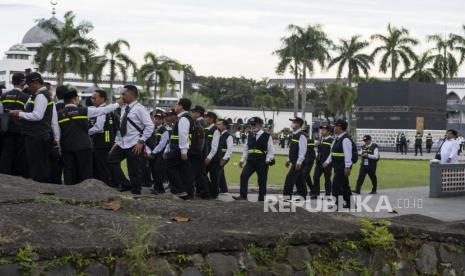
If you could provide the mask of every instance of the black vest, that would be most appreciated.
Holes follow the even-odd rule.
[[[289,151],[289,159],[292,164],[296,164],[297,161],[299,156],[299,141],[301,136],[303,135],[302,131],[300,131],[297,133],[292,135],[291,144],[290,142]]]
[[[153,143],[146,143],[146,144],[152,151],[159,145],[161,138],[166,131],[168,131],[166,127],[163,125],[159,126],[161,127],[156,127],[155,131],[153,132],[151,137],[149,139],[153,140]],[[164,148],[162,151],[163,152]]]
[[[53,103],[50,98],[48,90],[43,90],[39,92],[32,95],[25,107],[25,112],[32,112],[34,109],[35,101],[36,97],[40,94],[44,95],[46,98],[48,103],[46,108],[42,119],[38,121],[30,121],[22,120],[22,133],[25,135],[48,140],[52,131],[51,125],[53,110]]]
[[[371,167],[376,167],[377,161],[378,161],[377,159],[363,158],[362,157],[362,161],[361,166],[368,167],[373,168]],[[371,155],[373,154],[375,149],[379,147],[376,144],[372,143],[369,147],[365,145],[363,145],[361,149],[363,155],[363,153],[366,153]],[[367,160],[369,161],[366,161]],[[367,162],[369,163],[366,163]]]
[[[362,159],[362,166],[371,168],[376,167],[377,162],[378,164],[378,159],[363,158]],[[374,154],[376,148],[379,146],[374,143],[372,143],[371,146],[368,147],[365,145],[362,146],[362,153]],[[365,161],[365,159],[369,160],[367,161]]]
[[[314,146],[315,148],[315,143],[313,139],[308,139],[307,142],[307,150],[305,159],[305,163],[310,164],[314,163],[315,159],[315,151]]]
[[[0,100],[3,106],[4,110],[20,110],[24,111],[26,102],[30,98],[27,94],[18,89],[14,89],[6,93],[2,94]],[[9,120],[9,124],[7,133],[17,134],[21,134],[21,122],[18,118],[10,117]]]
[[[267,161],[266,160],[266,156],[268,152],[268,143],[270,135],[266,132],[262,133],[258,140],[255,139],[255,137],[251,131],[248,136],[248,142],[247,140],[248,150],[248,156],[247,160]]]
[[[345,160],[343,148],[343,140],[349,136],[345,133],[344,135],[335,141],[334,145],[331,150],[331,162],[333,167],[336,168],[345,168]]]
[[[99,149],[111,148],[113,146],[115,139],[117,130],[113,112],[112,112],[105,115],[105,121],[103,131],[92,135],[91,138],[94,148]],[[89,128],[93,127],[97,121],[97,117],[89,118]]]
[[[207,156],[209,154],[211,150],[211,146],[214,134],[217,129],[217,127],[213,125],[210,129],[206,128],[205,129],[205,142],[204,149]]]
[[[426,143],[428,144],[432,144],[433,142],[433,137],[430,135],[429,134],[426,138]]]
[[[317,159],[317,163],[321,165],[326,161],[329,156],[331,152],[331,146],[333,141],[333,137],[329,137],[325,140],[321,139],[321,140],[318,146],[317,147],[318,152]]]
[[[422,135],[418,134],[415,136],[415,144],[417,145],[421,145],[422,143]]]
[[[212,161],[217,162],[221,161],[225,155],[226,152],[228,148],[227,145],[227,140],[230,136],[230,134],[226,131],[225,133],[221,134],[218,145],[218,148],[216,153],[212,160]]]
[[[189,121],[189,137],[190,135],[191,136],[194,130],[194,119],[187,113],[185,113],[177,120],[172,129],[170,137],[170,156],[173,156],[180,152],[179,145],[179,120],[184,117],[188,119]],[[189,145],[190,143],[190,137],[189,138]]]
[[[58,112],[58,122],[60,127],[61,133],[61,147],[64,152],[76,151],[83,150],[92,149],[92,146],[90,138],[88,134],[88,124],[87,107],[67,106],[60,112]]]

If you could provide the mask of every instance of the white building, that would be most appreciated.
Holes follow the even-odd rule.
[[[12,88],[11,78],[14,73],[23,72],[27,69],[31,69],[33,71],[37,71],[37,66],[34,62],[34,58],[37,50],[43,43],[54,38],[53,34],[44,30],[40,26],[36,25],[24,34],[21,44],[16,44],[12,46],[5,52],[4,56],[0,61],[0,86],[5,86],[7,89]],[[184,72],[172,71],[171,75],[176,80],[176,84],[173,88],[168,90],[162,97],[158,97],[158,102],[161,106],[166,105],[170,105],[184,94],[183,88],[184,86]],[[81,93],[86,90],[90,93],[94,86],[91,80],[84,80],[78,75],[69,73],[65,75],[64,84],[68,84],[76,87],[82,96],[89,96],[89,93]],[[44,80],[51,83],[52,86],[56,86],[56,75],[45,72],[41,72]],[[115,95],[119,95],[125,83],[120,80],[116,80],[113,84]],[[110,85],[108,76],[103,76],[102,81],[98,83],[99,88],[108,89]],[[47,20],[60,27],[65,25],[54,16]],[[126,82],[126,84],[133,84],[143,88],[136,82],[134,78]],[[153,93],[153,86],[150,92]]]

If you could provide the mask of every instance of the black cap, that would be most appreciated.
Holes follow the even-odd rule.
[[[16,85],[20,84],[25,81],[26,78],[24,74],[22,73],[14,73],[12,77],[12,82],[15,86]]]
[[[259,117],[253,117],[251,118],[250,118],[248,122],[250,125],[255,124],[262,124],[264,123],[262,119]]]
[[[205,112],[205,109],[201,106],[197,105],[195,107],[191,109],[191,112],[199,112],[202,116]]]
[[[177,116],[177,114],[174,109],[170,109],[165,115],[166,116]]]
[[[163,111],[159,110],[157,110],[153,116],[155,117],[164,118],[165,115]]]
[[[334,126],[338,126],[342,128],[344,130],[346,130],[348,126],[348,125],[347,121],[346,121],[342,119],[338,119],[334,124]]]
[[[367,141],[372,139],[373,138],[369,135],[365,135],[363,138],[363,141]]]
[[[56,88],[56,97],[61,100],[62,99],[63,99],[64,94],[68,93],[69,90],[67,86],[63,85],[61,85]]]
[[[78,96],[77,91],[74,89],[70,89],[64,94],[63,95],[63,99],[67,100],[70,99],[74,98]]]
[[[323,125],[322,125],[318,128],[323,129],[325,129],[329,131],[331,131],[331,129],[332,129],[330,125],[325,124]]]
[[[28,84],[38,81],[43,82],[42,77],[39,73],[35,72],[33,72],[29,74],[26,77],[26,83]]]
[[[294,117],[296,118],[290,118],[289,120],[293,122],[298,124],[303,125],[304,123],[303,119],[299,117]]]
[[[218,119],[217,118],[217,114],[211,111],[206,111],[208,112],[204,113],[204,117],[205,116],[212,118],[214,120]]]

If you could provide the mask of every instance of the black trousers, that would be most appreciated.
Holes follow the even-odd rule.
[[[167,179],[166,172],[166,163],[162,156],[161,152],[160,154],[156,154],[154,159],[150,160],[150,164],[153,181],[153,190],[159,193],[164,193],[165,191],[163,184],[166,180]]]
[[[304,162],[303,164],[302,173],[302,177],[304,182],[304,186],[306,184],[309,190],[312,191],[313,187],[313,182],[311,176],[311,171],[314,164],[314,161],[310,162]]]
[[[50,183],[57,184],[62,184],[63,173],[64,167],[64,163],[62,157],[60,156],[59,149],[55,147],[52,147],[52,149],[49,155],[50,165]]]
[[[223,169],[223,172],[220,177],[219,188],[220,193],[228,193],[228,186],[227,184],[225,174]]]
[[[313,187],[311,190],[311,194],[312,196],[316,196],[320,195],[320,181],[321,175],[324,175],[325,183],[325,195],[331,195],[332,189],[332,182],[331,180],[332,168],[330,165],[325,168],[322,167],[322,164],[317,163],[315,167],[313,181]]]
[[[396,152],[397,154],[400,150],[400,146],[401,147],[400,143],[396,143]]]
[[[408,147],[406,143],[401,143],[400,148],[401,154],[405,154],[406,155],[408,151]]]
[[[143,169],[143,161],[144,157],[143,155],[143,151],[137,155],[131,152],[133,148],[123,149],[119,146],[115,146],[115,147],[109,154],[107,160],[110,170],[110,177],[112,184],[112,186],[124,188],[131,188],[131,192],[136,193],[141,193],[141,186],[144,180]],[[121,163],[125,158],[127,162],[128,172],[130,180],[127,179],[123,172],[121,168]]]
[[[221,184],[224,180],[225,178],[224,171],[224,167],[220,166],[220,162],[218,161],[212,161],[207,168],[207,170],[210,176],[209,187],[209,193],[212,198],[216,198],[218,195],[221,189]]]
[[[303,169],[303,165],[300,170],[296,170],[296,168],[295,164],[292,164],[289,170],[285,180],[285,183],[283,191],[283,195],[288,199],[292,198],[293,191],[294,185],[296,186],[297,190],[297,194],[302,197],[305,198],[307,194],[307,190],[305,182],[305,180],[302,176]]]
[[[144,181],[142,185],[142,186],[147,187],[151,187],[153,186],[152,171],[150,163],[150,160],[146,158],[143,158],[143,177]]]
[[[432,144],[427,143],[426,146],[427,153],[430,153],[431,152]],[[461,152],[461,147],[460,150]]]
[[[417,155],[418,151],[419,149],[419,151],[422,156],[422,145],[420,144],[415,144],[415,155]]]
[[[29,171],[29,177],[35,181],[45,183],[49,182],[49,177],[50,167],[49,156],[52,146],[48,138],[35,137],[29,136],[25,136],[24,142],[27,164]]]
[[[87,150],[73,151],[67,152],[63,152],[63,167],[64,181],[65,185],[72,185],[80,183],[85,180],[93,178],[93,158],[92,149]]]
[[[352,193],[350,188],[349,179],[345,174],[344,171],[344,167],[340,168],[334,168],[334,175],[332,189],[333,196],[336,197],[336,203],[338,203],[339,196],[341,196],[342,194],[343,199],[348,206],[350,207],[350,198]]]
[[[95,148],[93,152],[93,170],[94,178],[99,180],[103,182],[108,185],[111,185],[110,178],[110,170],[109,166],[107,162],[108,155],[111,149],[112,148]]]
[[[248,160],[242,171],[240,178],[240,196],[247,199],[248,189],[248,183],[249,179],[253,173],[257,173],[259,192],[258,200],[263,201],[266,194],[267,179],[268,169],[268,165],[265,161],[255,160]]]
[[[188,191],[192,191],[194,190],[191,173],[191,164],[188,159],[187,161],[182,160],[180,154],[176,156],[170,157],[167,161],[167,176],[171,186],[171,193],[180,196],[188,196]]]
[[[0,154],[0,173],[5,174],[27,177],[26,171],[27,167],[25,165],[26,160],[24,154],[24,138],[22,135],[13,133],[8,133],[4,135],[3,142],[3,147]]]
[[[367,173],[372,183],[372,191],[375,192],[377,191],[377,185],[376,166],[374,167],[363,166],[363,164],[360,168],[358,179],[357,178],[356,192],[359,193],[361,192],[361,188],[364,182]]]
[[[191,169],[191,180],[194,185],[189,186],[191,189],[187,192],[190,197],[197,195],[201,197],[208,197],[209,191],[209,182],[204,161],[205,159],[201,156],[193,155],[189,156],[189,160]]]

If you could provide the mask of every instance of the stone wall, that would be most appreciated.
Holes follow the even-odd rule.
[[[310,213],[298,208],[295,213],[266,213],[260,203],[246,202],[228,202],[199,200],[187,201],[174,199],[170,195],[138,196],[118,193],[95,180],[89,180],[74,186],[66,186],[36,183],[22,178],[0,175],[0,275],[44,275],[48,276],[81,275],[103,276],[110,275],[233,275],[424,275],[465,275],[465,221],[446,222],[422,216],[415,215],[394,217],[386,221],[366,220],[344,213],[327,214],[323,213]]]
[[[410,140],[409,151],[411,151],[414,149],[414,145],[416,130],[412,129],[369,129],[357,128],[357,144],[359,145],[363,143],[362,139],[364,135],[368,135],[372,136],[373,142],[377,144],[382,147],[386,147],[395,148],[395,143],[398,133],[405,133],[407,140]],[[431,133],[433,137],[433,148],[437,147],[436,143],[439,139],[443,139],[446,131],[444,130],[424,130],[423,135],[423,149],[425,152],[426,142],[426,134]]]

